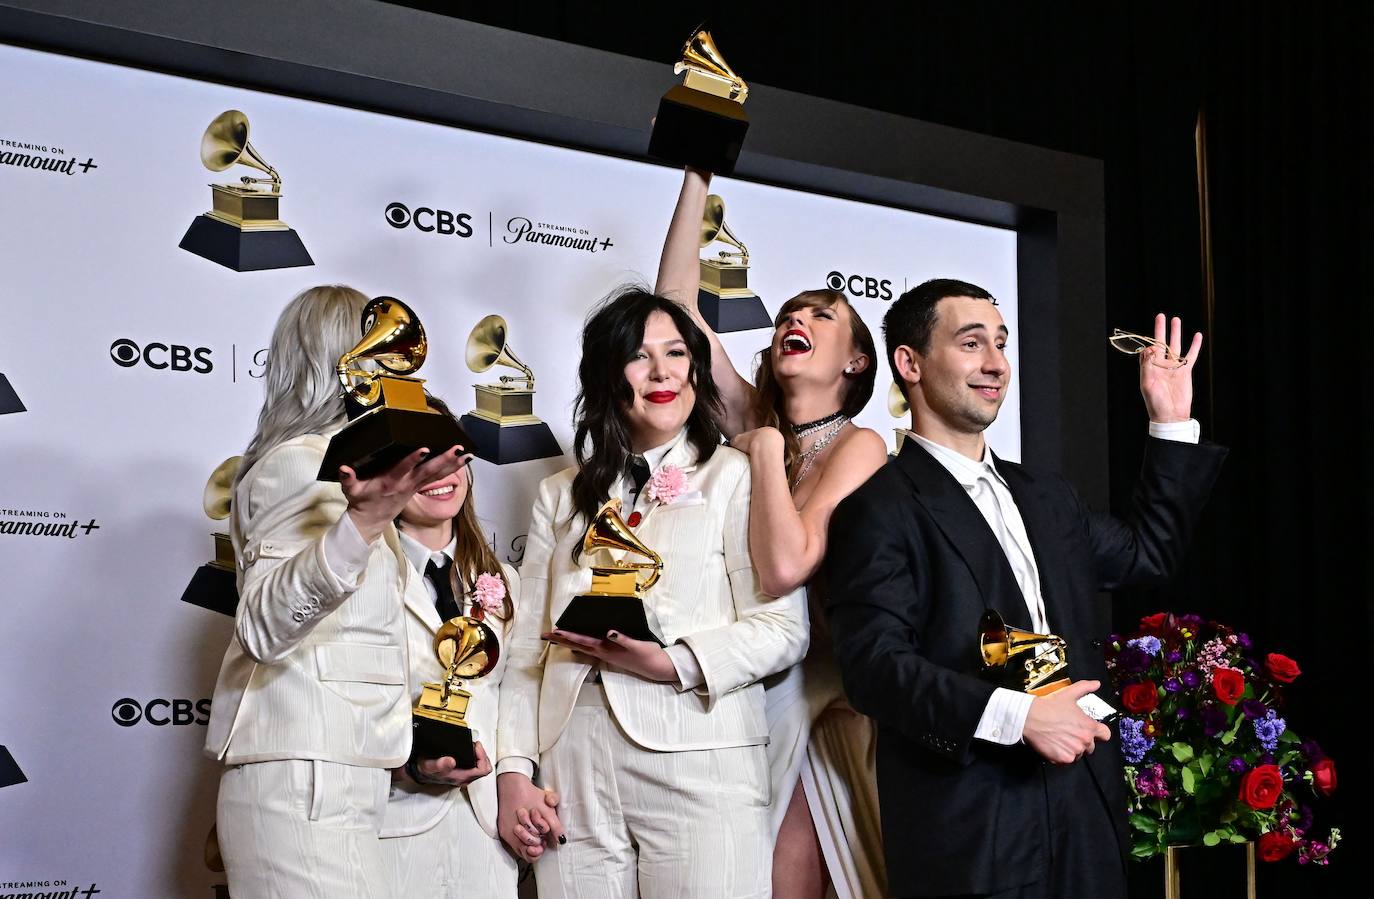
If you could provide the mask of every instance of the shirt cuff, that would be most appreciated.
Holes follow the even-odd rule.
[[[706,680],[700,664],[689,646],[683,643],[678,643],[667,647],[665,649],[678,675],[677,689],[681,692],[691,690],[703,685]]]
[[[336,587],[340,593],[350,592],[357,589],[364,575],[373,546],[363,539],[349,515],[345,513],[324,535],[322,547],[327,570],[336,582]]]
[[[997,687],[989,699],[974,734],[974,738],[1003,745],[1011,745],[1021,741],[1025,722],[1034,697],[1028,694]]]
[[[494,771],[496,775],[507,773],[516,773],[523,774],[533,782],[536,764],[528,758],[517,756],[512,756],[499,760]]]
[[[1181,422],[1158,423],[1153,421],[1149,422],[1149,436],[1160,439],[1195,444],[1200,443],[1200,425],[1194,418]]]

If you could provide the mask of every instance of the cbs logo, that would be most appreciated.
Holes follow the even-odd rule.
[[[206,347],[191,348],[183,345],[170,345],[159,342],[151,342],[141,347],[130,339],[117,339],[110,346],[110,357],[118,366],[129,368],[141,364],[157,370],[192,371],[199,373],[209,373],[213,371],[212,350]]]
[[[839,271],[831,271],[827,276],[826,283],[830,289],[856,297],[863,297],[872,299],[891,300],[893,296],[891,279],[878,279],[861,275],[851,275],[847,277]]]
[[[464,238],[472,237],[473,233],[470,213],[456,213],[446,210],[427,207],[417,207],[413,212],[404,204],[395,201],[385,208],[385,219],[393,228],[402,229],[412,225],[422,232],[444,235],[454,235]]]
[[[195,724],[204,725],[209,722],[211,702],[208,698],[195,701],[188,699],[154,699],[142,704],[131,698],[123,698],[114,703],[111,713],[114,722],[123,727],[131,727],[145,720],[152,725],[161,727],[169,724],[179,726]]]

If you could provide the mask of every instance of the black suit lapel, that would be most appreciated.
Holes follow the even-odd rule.
[[[1042,484],[1022,467],[1005,462],[994,455],[995,464],[1008,485],[1026,530],[1039,574],[1041,590],[1050,631],[1060,635],[1083,634],[1075,605],[1070,598],[1070,586],[1064,577],[1066,560],[1058,542],[1052,499],[1045,491]]]
[[[969,570],[979,590],[983,606],[996,609],[1008,623],[1024,627],[1028,621],[1027,607],[1001,545],[964,487],[915,440],[906,440],[897,459],[898,467],[915,486],[918,501],[927,509],[936,525],[953,546]],[[969,640],[975,639],[972,627]]]

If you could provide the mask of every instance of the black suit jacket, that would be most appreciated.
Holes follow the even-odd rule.
[[[991,606],[1013,625],[1029,628],[1027,606],[1000,544],[966,491],[917,441],[907,440],[901,453],[840,504],[832,517],[824,576],[834,648],[849,701],[879,724],[878,779],[889,882],[893,895],[908,896],[997,892],[1041,879],[1049,857],[1045,842],[1048,809],[1042,759],[1025,745],[999,746],[972,737],[994,687],[979,676],[978,619]],[[1225,448],[1151,439],[1132,507],[1124,520],[1091,511],[1063,478],[997,459],[996,463],[1017,503],[1035,554],[1050,630],[1067,642],[1071,678],[1108,680],[1099,641],[1110,629],[1109,612],[1098,591],[1166,581],[1176,569],[1224,458]],[[1126,831],[1122,762],[1115,739],[1085,759],[1098,793],[1084,800],[1105,803],[1124,852]]]

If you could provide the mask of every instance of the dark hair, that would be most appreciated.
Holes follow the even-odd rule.
[[[858,414],[867,404],[873,393],[876,372],[877,352],[870,330],[843,293],[828,289],[803,291],[787,301],[774,318],[774,328],[780,327],[790,314],[799,309],[831,308],[842,303],[850,310],[851,339],[854,346],[869,358],[869,365],[861,372],[845,376],[846,384],[840,411],[851,418]],[[785,465],[790,479],[800,455],[800,443],[788,425],[796,423],[786,420],[782,389],[774,374],[771,346],[760,351],[755,381],[756,386],[755,415],[761,426],[775,427],[784,435]]]
[[[937,306],[942,299],[952,297],[966,297],[987,300],[996,305],[996,298],[982,288],[967,282],[953,279],[932,279],[905,291],[884,315],[883,331],[889,366],[895,383],[903,386],[903,380],[896,366],[893,353],[896,347],[906,344],[922,356],[929,352],[932,331],[937,318]]]
[[[701,462],[711,457],[722,439],[717,421],[723,406],[710,370],[711,354],[709,341],[681,305],[640,287],[628,286],[617,290],[593,309],[582,329],[582,354],[578,369],[579,387],[574,406],[574,453],[580,467],[572,483],[573,514],[589,522],[607,498],[617,477],[628,469],[634,454],[624,413],[634,399],[623,369],[642,344],[646,320],[656,311],[668,315],[684,340],[690,356],[689,382],[695,390],[695,405],[687,420],[687,438],[693,445]]]
[[[502,620],[509,620],[513,612],[513,600],[504,570],[491,546],[486,540],[475,511],[475,474],[469,462],[467,467],[469,483],[465,498],[453,520],[453,536],[455,540],[454,564],[450,568],[451,585],[457,597],[474,591],[477,578],[482,574],[491,574],[501,579],[506,591],[501,613],[496,616]],[[432,395],[427,395],[428,405],[437,412],[457,421],[457,417],[443,400]],[[399,528],[400,517],[396,520]],[[469,452],[472,447],[464,447]]]

